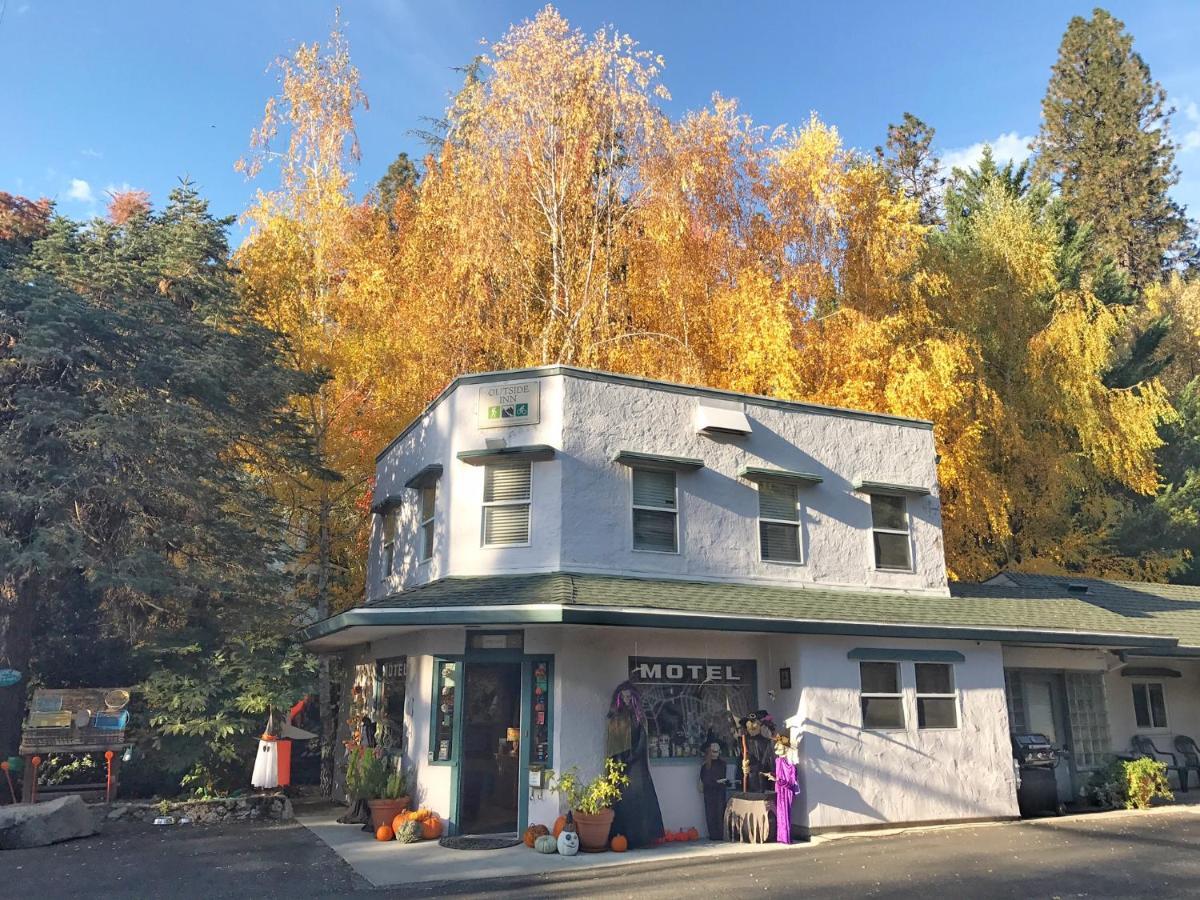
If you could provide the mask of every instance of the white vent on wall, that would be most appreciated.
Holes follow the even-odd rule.
[[[736,401],[726,401],[715,399],[699,400],[696,411],[696,424],[697,432],[703,434],[718,434],[749,435],[752,429],[744,410],[744,404]]]

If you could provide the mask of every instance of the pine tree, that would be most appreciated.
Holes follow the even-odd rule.
[[[1180,177],[1174,162],[1176,147],[1170,138],[1169,121],[1171,113],[1163,87],[1152,79],[1149,67],[1133,48],[1133,39],[1119,20],[1098,7],[1090,19],[1074,17],[1065,32],[1042,106],[1043,126],[1033,145],[1037,155],[1033,174],[1057,185],[1071,215],[1079,224],[1093,227],[1097,252],[1112,259],[1130,275],[1133,285],[1141,288],[1159,278],[1176,257],[1189,255],[1190,230],[1183,210],[1168,194]]]
[[[901,124],[889,123],[886,149],[876,146],[876,155],[887,170],[894,186],[919,203],[919,221],[926,225],[940,224],[939,202],[943,179],[940,174],[939,160],[932,147],[935,129],[911,113],[905,112]]]
[[[0,239],[0,434],[0,657],[0,665],[30,672],[35,621],[69,596],[100,605],[105,628],[123,636],[126,648],[205,622],[227,635],[260,623],[276,638],[294,625],[280,589],[280,525],[273,501],[254,481],[251,463],[262,455],[307,464],[306,443],[288,407],[289,396],[311,394],[314,383],[282,364],[279,336],[242,314],[228,261],[227,220],[215,220],[190,185],[175,190],[161,214],[139,207],[120,223],[97,219],[86,226],[58,217],[32,239]],[[15,751],[24,698],[24,689],[0,693],[0,756]],[[234,673],[215,671],[214,645],[195,654],[217,682]],[[83,610],[65,610],[68,621]]]

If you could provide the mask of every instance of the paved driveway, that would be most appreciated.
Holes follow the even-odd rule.
[[[571,875],[433,885],[379,891],[387,897],[482,896],[509,898],[610,897],[664,898],[724,896],[741,897],[882,897],[991,898],[1152,897],[1159,900],[1200,894],[1200,813],[1179,809],[1140,814],[1117,814],[840,839],[790,852],[702,858],[671,864],[634,865],[636,854],[629,854],[630,865]],[[308,898],[372,894],[371,888],[318,839],[300,825],[249,825],[160,829],[141,825],[108,826],[101,836],[36,850],[0,852],[3,881],[0,896],[41,898],[96,897]],[[464,869],[469,868],[470,853],[463,853]]]

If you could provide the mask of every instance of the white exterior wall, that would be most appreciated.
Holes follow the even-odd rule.
[[[540,424],[480,430],[475,417],[479,384],[459,384],[380,458],[375,497],[403,496],[394,576],[381,579],[380,516],[374,517],[368,576],[369,598],[451,575],[476,575],[557,570],[785,584],[861,587],[947,594],[933,432],[921,426],[746,401],[745,410],[754,432],[745,437],[696,434],[697,394],[561,374],[541,376]],[[510,446],[548,443],[558,451],[553,460],[532,464],[531,546],[499,549],[480,546],[483,468],[458,461],[458,451],[483,449],[487,438],[505,438]],[[611,460],[621,450],[700,458],[706,468],[678,475],[680,551],[677,555],[632,550],[630,469]],[[760,560],[757,489],[736,474],[746,465],[810,472],[825,479],[821,484],[800,488],[802,564],[774,563]],[[933,495],[908,497],[913,572],[874,570],[869,497],[852,489],[854,478],[927,487]],[[404,490],[403,483],[430,463],[440,463],[433,559],[419,563],[417,492]]]
[[[1135,659],[1127,665],[1140,668],[1154,667],[1172,669],[1181,673],[1181,677],[1128,677],[1122,674],[1123,664],[1113,654],[1098,650],[1073,650],[1007,647],[1003,650],[1005,668],[1040,669],[1054,671],[1090,671],[1104,674],[1104,685],[1112,752],[1125,754],[1131,750],[1131,738],[1140,733],[1151,738],[1160,750],[1174,753],[1174,738],[1178,735],[1186,735],[1200,741],[1200,662],[1180,659]],[[1132,684],[1155,682],[1163,684],[1167,715],[1167,727],[1162,729],[1141,728],[1137,726],[1132,697]]]
[[[1016,809],[1000,647],[994,644],[800,636],[661,629],[539,626],[525,629],[525,653],[554,656],[552,764],[559,772],[575,764],[584,778],[596,775],[604,760],[607,711],[613,689],[627,677],[629,656],[757,660],[757,699],[798,742],[801,790],[792,813],[794,825],[817,830],[877,824],[1016,816]],[[846,656],[855,647],[958,650],[966,659],[954,666],[959,702],[959,728],[918,731],[910,663],[901,663],[907,726],[903,731],[867,732],[861,729],[858,662]],[[408,655],[409,673],[406,702],[409,736],[407,763],[416,775],[418,801],[443,815],[450,815],[452,767],[428,763],[434,656],[462,654],[465,641],[463,628],[429,629],[375,642],[366,653],[367,659]],[[700,760],[649,760],[666,828],[704,827],[702,798],[697,788]],[[554,792],[529,790],[528,822],[550,824],[564,809]],[[778,670],[791,667],[792,689],[779,689]]]
[[[815,830],[893,823],[1017,816],[1017,810],[1000,647],[995,644],[862,638],[797,638],[794,643],[793,684],[799,687],[798,708],[785,720],[800,734],[801,768],[805,810],[794,817],[797,824]],[[906,726],[904,730],[864,731],[861,725],[859,662],[847,657],[849,650],[860,647],[924,650],[958,650],[966,661],[954,664],[960,726],[954,729],[918,729],[912,662],[900,662]]]

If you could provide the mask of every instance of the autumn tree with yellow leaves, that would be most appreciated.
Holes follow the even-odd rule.
[[[340,32],[325,51],[307,46],[283,64],[283,88],[255,139],[258,163],[280,161],[281,187],[263,194],[248,215],[255,231],[239,257],[248,302],[292,338],[299,366],[327,371],[330,382],[308,414],[341,481],[308,478],[296,507],[332,601],[335,560],[358,557],[373,454],[459,372],[559,362],[779,396],[928,418],[936,423],[949,569],[956,578],[988,577],[1001,567],[1164,577],[1179,557],[1152,548],[1124,551],[1118,537],[1127,509],[1160,488],[1156,460],[1177,392],[1150,375],[1116,387],[1111,376],[1143,315],[1109,302],[1079,243],[1090,239],[1047,188],[992,167],[960,176],[938,226],[877,159],[845,147],[836,129],[813,116],[796,128],[764,129],[724,97],[673,121],[664,111],[663,60],[612,28],[585,36],[550,6],[506,33],[469,66],[419,180],[382,204],[355,201],[350,178],[355,110],[363,99]],[[1193,289],[1182,282],[1151,295],[1150,310],[1171,306],[1178,323],[1190,322]],[[1183,323],[1163,346],[1196,346]],[[338,572],[350,598],[359,590],[358,573]],[[1182,360],[1162,378],[1188,380]],[[275,151],[276,132],[285,126],[290,139]]]

